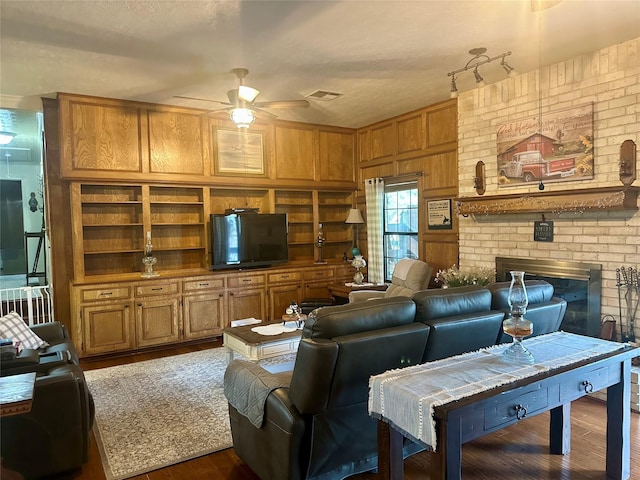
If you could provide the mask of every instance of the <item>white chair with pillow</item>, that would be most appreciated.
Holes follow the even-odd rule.
[[[382,298],[398,296],[412,297],[415,292],[427,289],[431,278],[432,268],[429,264],[421,260],[405,258],[398,261],[394,269],[391,283],[385,292],[380,291],[362,290],[352,291],[349,295],[349,303],[353,303],[368,300],[374,298]]]

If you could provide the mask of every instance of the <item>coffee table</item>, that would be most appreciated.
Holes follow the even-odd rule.
[[[256,362],[263,359],[296,352],[301,338],[301,330],[297,330],[292,332],[286,332],[276,335],[262,335],[251,330],[256,325],[246,325],[248,326],[232,327],[223,329],[223,345],[226,351],[226,360],[228,364],[232,361],[235,353],[241,354],[250,360]]]

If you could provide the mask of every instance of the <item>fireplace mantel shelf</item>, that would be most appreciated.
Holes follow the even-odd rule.
[[[553,192],[537,192],[516,194],[469,197],[461,197],[457,199],[457,212],[462,215],[487,215],[525,213],[544,213],[581,212],[591,210],[638,210],[638,195],[640,191],[640,187],[622,185],[618,186],[559,191]]]

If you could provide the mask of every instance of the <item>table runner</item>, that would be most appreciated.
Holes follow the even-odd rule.
[[[563,332],[557,332],[524,340],[524,345],[534,355],[535,363],[531,365],[517,365],[504,363],[500,357],[509,344],[497,345],[473,352],[398,370],[393,370],[369,378],[369,414],[376,418],[383,419],[406,436],[424,443],[435,451],[436,441],[434,407],[441,405],[524,378],[624,348],[625,344]]]

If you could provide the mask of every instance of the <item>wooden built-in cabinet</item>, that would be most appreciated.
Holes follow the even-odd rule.
[[[229,270],[199,274],[168,273],[152,279],[130,278],[119,281],[99,282],[89,281],[72,283],[72,308],[74,312],[72,336],[82,357],[133,350],[154,346],[177,343],[220,336],[223,329],[229,326],[232,320],[255,318],[268,322],[280,322],[287,306],[293,301],[300,303],[306,298],[329,298],[328,287],[335,282],[343,283],[351,280],[353,269],[348,262],[321,264],[312,263],[243,271]]]
[[[307,262],[320,258],[316,241],[322,224],[324,240],[322,255],[324,260],[341,260],[352,244],[352,226],[344,222],[354,201],[352,192],[337,191],[254,189],[250,190],[223,188],[147,185],[127,185],[75,183],[71,184],[72,219],[74,238],[74,275],[76,280],[111,275],[128,274],[144,270],[142,262],[147,234],[151,234],[153,254],[157,259],[155,271],[168,271],[207,269],[210,264],[210,246],[209,216],[213,213],[223,213],[234,205],[243,208],[258,208],[261,213],[287,213],[288,223],[289,261],[294,262]]]
[[[217,140],[219,130],[237,131],[226,115],[204,115],[205,110],[60,93],[56,101],[44,101],[47,139],[47,186],[54,194],[48,197],[48,211],[56,212],[51,237],[51,255],[57,290],[72,300],[61,310],[56,300],[56,316],[72,319],[68,326],[83,357],[219,336],[232,319],[251,317],[277,322],[289,302],[328,296],[330,283],[352,281],[353,267],[341,261],[353,243],[353,226],[345,223],[350,208],[357,207],[365,212],[363,179],[422,173],[424,217],[428,199],[457,197],[457,158],[456,101],[445,102],[357,130],[339,127],[283,121],[258,121],[249,130],[263,139],[262,173],[221,169]],[[209,217],[234,208],[256,208],[261,213],[286,213],[288,217],[289,264],[253,272],[209,271],[211,260]],[[457,256],[457,221],[452,232],[428,232],[421,221],[421,256],[436,268],[452,265],[451,255]],[[159,278],[141,279],[146,240],[150,232]],[[69,263],[68,244],[72,243],[73,267],[60,265]],[[321,252],[317,240],[321,227],[324,238]],[[366,241],[358,241],[366,256]],[[366,237],[365,225],[358,231]]]

